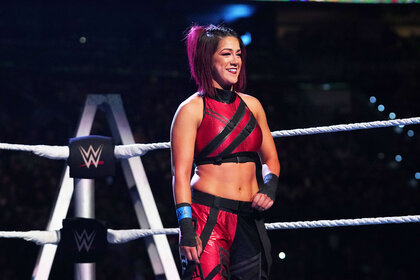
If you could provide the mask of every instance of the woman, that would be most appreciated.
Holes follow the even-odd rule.
[[[231,29],[225,27],[211,25],[207,27],[195,26],[191,28],[187,37],[187,48],[191,74],[198,86],[198,91],[182,103],[175,114],[171,129],[171,141],[173,188],[178,220],[180,227],[180,249],[183,279],[267,279],[271,263],[270,248],[261,213],[273,205],[275,196],[280,168],[274,143],[268,126],[263,108],[257,99],[239,92],[245,87],[245,48],[239,36]],[[196,169],[190,182],[191,168],[194,162]],[[261,171],[261,161],[264,165],[264,183]]]

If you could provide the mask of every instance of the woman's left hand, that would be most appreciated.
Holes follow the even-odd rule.
[[[258,210],[259,211],[264,211],[268,209],[273,205],[274,201],[271,199],[265,194],[259,193],[257,193],[253,196],[252,201],[252,207]]]

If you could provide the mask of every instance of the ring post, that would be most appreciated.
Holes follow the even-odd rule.
[[[117,94],[92,94],[87,98],[76,133],[76,137],[92,136],[91,131],[96,111],[100,109],[105,112],[115,143],[124,145],[135,144],[134,138],[122,103],[121,97]],[[163,227],[157,207],[140,157],[121,160],[124,175],[132,200],[141,229],[159,229]],[[179,280],[179,274],[166,236],[159,235],[144,239],[156,279]],[[79,184],[85,185],[84,181],[95,177],[88,177],[78,174],[72,174],[72,170],[67,165],[60,186],[60,191],[55,203],[48,223],[47,230],[59,230],[66,216],[74,190],[79,188]],[[48,244],[43,246],[39,254],[32,276],[32,280],[48,280],[56,251],[58,245]],[[83,157],[84,166],[102,166],[102,162],[109,162],[110,158],[98,160],[98,155],[102,153],[102,147],[93,146],[82,149],[76,148],[75,153]],[[93,180],[90,195],[82,195],[86,190],[81,186],[80,202],[92,199],[86,206],[91,206],[91,210],[76,207],[77,216],[83,218],[86,212],[94,216],[93,185]],[[88,270],[87,266],[80,266],[76,273],[80,272],[80,280]],[[93,272],[91,276],[94,280],[94,269],[89,269]],[[78,183],[71,180],[81,180]],[[70,156],[68,162],[73,160]],[[74,178],[87,178],[85,179],[72,179]],[[70,154],[73,152],[70,146]]]
[[[95,218],[94,191],[94,179],[84,179],[74,178],[75,210],[75,217],[88,218],[94,219]],[[75,280],[94,280],[96,277],[96,267],[95,263],[76,263],[74,267]]]

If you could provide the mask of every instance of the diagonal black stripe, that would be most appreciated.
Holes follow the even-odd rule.
[[[237,273],[237,272],[252,268],[254,266],[259,265],[259,264],[261,260],[261,253],[258,253],[258,254],[250,258],[244,260],[238,263],[231,265],[230,270],[232,274]]]
[[[223,248],[224,247],[219,246],[220,253],[222,254],[223,252],[228,258],[229,256],[229,252]]]
[[[251,112],[250,118],[247,123],[246,125],[233,141],[232,140],[231,144],[222,151],[219,156],[221,156],[232,153],[252,132],[255,129],[257,122],[255,118]]]
[[[228,122],[222,119],[215,115],[214,115],[210,112],[206,112],[204,113],[212,117],[217,119],[218,120],[222,122],[223,122],[226,126]]]
[[[209,108],[205,108],[212,113],[217,115],[223,118],[224,119],[225,119],[228,123],[229,119],[222,115]]]
[[[210,208],[209,216],[207,217],[207,221],[201,233],[200,238],[202,242],[202,249],[204,250],[210,237],[213,230],[217,222],[217,219],[219,211],[218,209],[211,207]]]
[[[229,122],[220,133],[211,140],[200,152],[197,157],[198,159],[203,158],[207,156],[211,153],[218,147],[221,145],[226,138],[234,129],[238,124],[244,116],[246,111],[246,106],[243,100],[241,100],[237,109],[237,110],[234,115],[230,120]]]
[[[214,278],[221,270],[221,265],[219,264],[206,276],[205,280],[209,280]]]

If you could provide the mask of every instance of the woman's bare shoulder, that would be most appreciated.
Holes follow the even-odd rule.
[[[242,93],[238,93],[238,94],[250,109],[254,114],[255,114],[261,110],[263,110],[262,106],[259,100],[255,97],[251,95]]]
[[[201,119],[203,109],[203,105],[202,96],[197,93],[195,93],[189,97],[180,104],[175,114],[175,118],[181,117],[192,118],[196,119],[197,120]]]
[[[179,105],[178,110],[182,109],[183,110],[194,110],[198,108],[196,107],[201,107],[201,109],[203,105],[202,105],[203,103],[201,95],[198,94],[200,93],[195,93],[189,97],[185,100]]]

